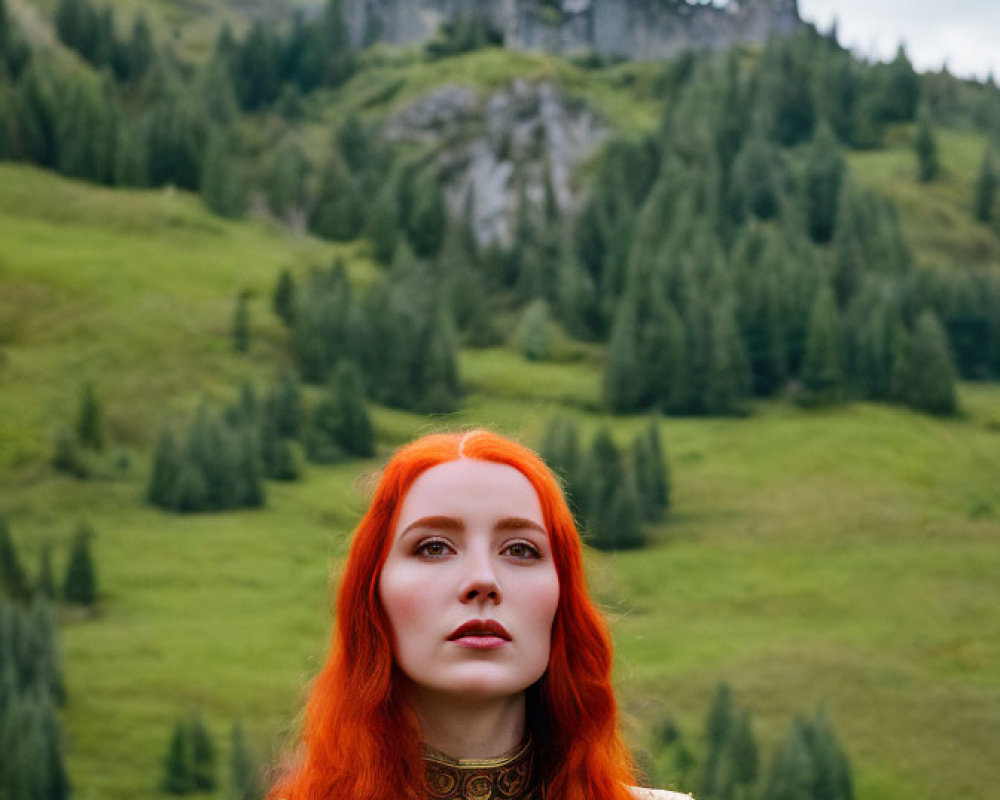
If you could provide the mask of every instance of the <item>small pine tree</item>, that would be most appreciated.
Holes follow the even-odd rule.
[[[336,386],[331,380],[309,414],[304,435],[306,454],[309,460],[321,464],[328,464],[344,460],[347,455],[340,440],[342,424],[340,397]]]
[[[51,601],[55,599],[57,593],[51,555],[51,547],[50,543],[46,541],[42,546],[40,551],[39,562],[38,577],[36,581],[36,593],[47,600]]]
[[[444,195],[439,179],[432,175],[425,175],[417,180],[413,188],[413,207],[409,210],[408,231],[410,240],[417,255],[423,258],[433,258],[440,250],[443,242],[447,217],[447,213]]]
[[[983,156],[975,187],[974,204],[974,215],[977,220],[984,223],[990,223],[995,217],[997,188],[1000,181],[994,162],[992,150],[988,147]]]
[[[588,533],[596,525],[600,524],[600,517],[609,508],[615,491],[623,476],[622,460],[618,449],[607,428],[602,428],[595,434],[580,470],[580,510]]]
[[[731,689],[726,683],[720,683],[717,687],[710,705],[706,721],[706,753],[701,772],[699,793],[708,798],[720,797],[732,789],[734,775],[728,746],[736,718]]]
[[[518,332],[518,341],[519,349],[526,359],[533,361],[544,361],[552,355],[553,325],[549,315],[548,303],[540,299],[532,302],[527,306],[521,320]]]
[[[334,379],[340,412],[340,427],[339,439],[344,450],[352,456],[367,458],[373,456],[375,452],[374,432],[367,406],[362,376],[355,363],[345,361],[338,365],[334,375]]]
[[[173,432],[169,427],[165,427],[161,431],[156,446],[147,494],[148,501],[157,506],[168,509],[173,508],[173,504],[176,497],[176,486],[181,468],[181,461],[179,449]]]
[[[258,800],[264,793],[258,761],[248,741],[242,726],[239,722],[235,722],[232,727],[230,757],[230,800]]]
[[[164,762],[164,774],[161,784],[161,789],[167,793],[179,795],[190,793],[194,788],[194,781],[191,751],[189,726],[183,722],[178,722],[173,730]]]
[[[210,133],[204,156],[200,188],[202,198],[208,208],[221,216],[233,218],[239,217],[243,214],[246,205],[245,188],[243,180],[234,157],[232,145],[226,132],[213,129]]]
[[[733,777],[736,784],[745,787],[749,787],[757,780],[759,769],[759,760],[758,749],[749,711],[744,708],[730,729],[726,745],[729,755],[733,771]]]
[[[804,726],[801,720],[795,720],[789,728],[762,782],[759,796],[768,800],[805,800],[813,797],[813,761],[806,739]]]
[[[295,282],[290,270],[286,268],[281,271],[272,295],[272,307],[276,315],[290,328],[294,326],[295,318],[295,299],[296,295]]]
[[[200,711],[196,711],[189,723],[188,738],[190,749],[191,782],[194,789],[201,791],[210,791],[215,789],[217,783],[216,764],[216,750],[210,732]]]
[[[918,162],[918,180],[922,183],[927,183],[932,181],[938,176],[940,169],[937,144],[927,111],[923,110],[918,116],[917,127],[914,143],[914,148]]]
[[[637,302],[634,297],[627,296],[622,299],[615,317],[608,349],[608,358],[603,380],[605,399],[612,411],[619,413],[631,411],[638,407],[645,387],[645,371],[640,363],[636,352],[638,331]]]
[[[101,409],[92,384],[88,381],[81,387],[76,428],[77,439],[82,446],[101,450],[104,444],[102,414]]]
[[[805,405],[819,406],[839,402],[843,394],[843,382],[840,345],[840,323],[832,290],[827,286],[821,289],[816,298],[810,318],[803,365],[800,377],[802,385],[801,402]]]
[[[91,553],[91,542],[94,533],[84,525],[79,525],[73,540],[63,586],[63,597],[67,602],[88,607],[93,606],[97,598],[97,582],[95,565]]]
[[[580,467],[580,459],[577,426],[573,419],[556,416],[551,420],[546,430],[539,452],[543,459],[555,473],[562,477],[565,487],[570,490],[577,484]]]
[[[894,361],[892,378],[893,394],[898,400],[913,408],[937,415],[953,415],[958,407],[956,389],[957,374],[946,333],[934,313],[930,311],[920,313],[911,336],[901,336],[899,353]]]
[[[853,781],[848,760],[824,711],[820,708],[813,717],[805,722],[804,729],[805,739],[812,757],[812,797],[828,800],[853,800]]]
[[[847,169],[845,160],[833,132],[824,122],[819,127],[807,153],[803,182],[806,218],[808,231],[814,241],[824,243],[830,240],[834,231],[839,195]]]
[[[89,471],[80,451],[79,444],[72,430],[67,425],[60,425],[56,431],[53,444],[53,453],[51,463],[56,470],[73,476],[77,478],[84,479],[88,477]]]
[[[4,594],[12,599],[19,601],[27,600],[30,594],[27,576],[22,566],[7,522],[4,516],[0,515],[0,593]]]
[[[294,439],[299,437],[302,431],[304,415],[301,388],[297,377],[292,371],[284,371],[276,381],[265,404],[265,414],[272,417],[277,431],[280,436]]]
[[[633,442],[631,453],[641,502],[643,519],[650,522],[660,521],[669,505],[670,497],[669,471],[665,462],[660,441],[658,426],[655,420],[652,420],[646,430],[637,435]]]
[[[241,291],[237,296],[233,317],[232,333],[234,351],[242,353],[249,351],[250,337],[249,304],[249,292]]]
[[[601,523],[592,530],[591,544],[601,550],[633,549],[643,546],[645,539],[642,527],[642,505],[632,464],[626,463],[621,480],[614,492],[611,503],[605,514],[600,517]]]

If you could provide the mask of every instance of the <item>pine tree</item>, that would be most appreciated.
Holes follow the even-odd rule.
[[[824,243],[830,240],[834,232],[839,195],[846,171],[846,163],[832,130],[824,123],[819,126],[813,141],[808,148],[803,179],[803,185],[807,230],[814,241]]]
[[[974,204],[974,215],[977,220],[984,223],[990,223],[996,217],[997,189],[1000,180],[995,167],[992,149],[987,148],[983,156],[975,187]]]
[[[328,385],[309,414],[304,440],[307,457],[312,461],[320,464],[334,463],[345,459],[345,454],[339,438],[342,423],[341,422],[339,398],[332,385]]]
[[[623,482],[624,472],[621,456],[608,430],[602,427],[596,434],[592,442],[580,472],[580,484],[581,488],[580,507],[588,535],[595,537],[607,530],[606,520],[619,485]]]
[[[234,309],[232,331],[233,347],[236,352],[244,353],[249,350],[250,342],[249,297],[249,293],[245,290],[238,293]]]
[[[297,480],[300,476],[300,469],[291,444],[288,439],[283,437],[278,429],[274,412],[268,408],[261,423],[261,458],[264,475],[274,480],[287,481]]]
[[[820,708],[812,719],[805,721],[804,728],[805,740],[812,757],[812,797],[818,800],[853,800],[853,782],[848,760],[824,711]]]
[[[957,376],[946,333],[934,313],[930,311],[923,311],[918,317],[912,334],[907,337],[902,337],[899,354],[893,366],[893,393],[897,399],[916,409],[939,415],[954,414],[957,410],[956,380]]]
[[[231,733],[229,797],[233,800],[256,800],[263,795],[264,789],[261,779],[261,771],[256,757],[248,741],[242,726],[239,722],[234,722]]]
[[[556,416],[549,423],[538,453],[553,471],[561,478],[568,502],[575,513],[579,514],[579,488],[581,467],[577,426],[573,419]]]
[[[35,587],[37,594],[49,601],[55,600],[57,592],[55,582],[51,553],[51,544],[47,541],[43,543],[40,551],[38,575]],[[2,545],[0,545],[0,551],[2,551]]]
[[[420,258],[431,258],[439,253],[443,240],[447,221],[447,214],[444,195],[440,182],[436,175],[425,174],[419,177],[413,184],[413,203],[408,216],[408,236],[415,252]]]
[[[417,408],[428,413],[446,413],[454,410],[458,403],[460,391],[458,364],[458,349],[451,320],[443,304],[437,303],[425,327],[419,350],[416,390],[413,402]]]
[[[22,566],[7,522],[4,516],[0,514],[0,596],[5,595],[16,601],[24,601],[28,599],[30,592],[27,576]]]
[[[281,271],[272,295],[272,308],[277,316],[290,328],[294,326],[295,318],[295,305],[296,289],[295,282],[290,270],[286,268]]]
[[[914,119],[920,98],[920,78],[914,69],[907,55],[904,47],[900,45],[893,61],[885,69],[880,111],[881,120],[888,122],[906,122]]]
[[[938,176],[940,169],[936,139],[931,124],[928,111],[923,110],[918,117],[917,126],[914,142],[914,148],[918,162],[917,179],[922,183],[927,183],[932,181]]]
[[[322,41],[324,53],[324,62],[323,80],[326,85],[336,87],[348,79],[355,69],[355,59],[344,18],[341,0],[328,0],[322,19]]]
[[[525,358],[532,361],[543,361],[551,357],[553,342],[553,324],[550,318],[548,306],[545,300],[540,299],[530,302],[523,313],[518,331],[518,342],[520,351]]]
[[[236,67],[234,73],[236,84],[236,91],[241,107],[248,112],[269,106],[277,98],[280,87],[279,67],[280,51],[276,35],[270,27],[265,25],[261,20],[257,20],[236,52]]]
[[[202,791],[213,791],[217,784],[215,747],[210,732],[200,711],[196,711],[189,723],[188,732],[188,738],[190,750],[191,784],[194,789]]]
[[[30,672],[36,688],[40,689],[55,706],[62,706],[66,700],[66,690],[62,674],[59,648],[57,643],[55,617],[50,601],[36,597],[27,609],[26,628],[32,640],[29,657],[33,662]]]
[[[204,157],[200,188],[200,193],[207,207],[220,216],[235,218],[241,216],[245,210],[246,200],[244,183],[233,154],[233,148],[230,135],[224,130],[213,128],[209,134]]]
[[[343,361],[337,368],[334,375],[334,382],[339,403],[341,428],[339,439],[345,451],[352,456],[366,458],[373,456],[375,452],[374,432],[367,406],[362,376],[357,366],[351,362]]]
[[[155,56],[155,48],[151,31],[144,12],[140,10],[136,15],[126,53],[128,79],[133,82],[137,82],[144,77],[152,64]]]
[[[95,565],[91,553],[91,541],[94,533],[87,527],[81,524],[77,530],[72,543],[64,581],[62,595],[67,602],[83,606],[93,606],[97,598],[97,582]]]
[[[98,450],[102,449],[104,444],[102,415],[100,403],[97,398],[92,384],[88,381],[81,388],[76,427],[77,439],[81,445]]]
[[[338,153],[332,153],[321,173],[319,187],[310,212],[310,228],[321,237],[337,241],[347,241],[353,239],[360,233],[364,226],[363,202],[355,180],[340,157]]]
[[[164,762],[164,775],[161,784],[161,789],[167,793],[179,795],[189,793],[195,788],[193,770],[189,726],[184,722],[178,722],[173,730]]]
[[[748,393],[750,384],[749,363],[745,348],[737,326],[731,302],[722,302],[712,312],[710,318],[711,322],[702,405],[707,414],[736,414],[742,411],[744,398]]]
[[[699,793],[708,798],[720,798],[731,792],[735,779],[728,746],[736,720],[736,714],[732,698],[732,692],[727,684],[720,683],[717,687],[709,708],[706,724],[706,753],[700,778]]]
[[[802,385],[801,401],[804,405],[821,406],[839,402],[843,397],[843,380],[840,338],[841,334],[838,314],[832,290],[826,285],[817,295],[810,317],[805,353],[800,379]]]
[[[266,409],[273,416],[275,425],[279,434],[283,437],[295,439],[301,435],[304,419],[304,414],[301,387],[298,378],[293,372],[286,370],[278,378],[271,391]]]
[[[306,182],[310,164],[300,146],[293,140],[284,143],[279,149],[271,165],[267,182],[268,202],[272,212],[281,219],[290,220],[295,213],[304,213],[307,201]]]
[[[754,784],[757,779],[759,771],[759,760],[758,749],[749,711],[744,708],[730,728],[726,745],[732,767],[734,780],[737,785],[748,788]]]
[[[147,489],[147,498],[150,503],[166,509],[173,508],[173,504],[176,498],[176,487],[181,469],[181,455],[173,431],[165,425],[160,432],[155,450],[149,485]]]
[[[65,425],[60,425],[56,430],[53,443],[53,452],[51,463],[56,470],[81,479],[88,478],[89,470],[80,452],[79,444],[73,432]]]
[[[398,176],[393,176],[376,196],[369,210],[365,233],[371,242],[373,256],[382,263],[389,263],[394,256],[399,239],[401,227],[399,200]]]
[[[779,215],[784,169],[780,151],[760,134],[750,135],[734,162],[731,191],[733,196],[732,200],[740,219],[751,215],[761,220],[769,220]]]
[[[642,504],[638,489],[634,469],[631,463],[625,462],[621,480],[615,490],[609,507],[599,518],[602,524],[593,528],[590,542],[594,547],[604,550],[633,549],[645,545],[645,538],[642,526]]]
[[[813,800],[814,775],[813,770],[813,760],[807,742],[803,722],[796,719],[789,728],[762,782],[759,796],[768,800]]]
[[[631,456],[641,503],[643,519],[650,522],[660,521],[669,506],[670,494],[669,473],[665,463],[660,440],[658,424],[655,419],[650,421],[646,429],[638,434],[633,441]]]
[[[203,68],[198,78],[198,90],[206,118],[217,125],[225,127],[233,123],[239,114],[239,107],[232,78],[232,73],[228,65],[222,58],[214,57]]]
[[[614,322],[608,347],[608,358],[603,380],[605,400],[613,412],[622,413],[634,410],[639,407],[645,388],[645,372],[637,354],[638,324],[638,301],[634,294],[628,292],[620,301]]]

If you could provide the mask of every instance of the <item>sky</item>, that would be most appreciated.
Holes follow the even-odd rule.
[[[1000,82],[1000,0],[844,0],[798,0],[800,15],[826,31],[834,19],[838,19],[838,36],[840,43],[860,55],[885,60],[893,56],[899,43],[905,43],[907,54],[918,71],[937,70],[946,62],[950,72],[960,76],[984,79],[992,72]]]

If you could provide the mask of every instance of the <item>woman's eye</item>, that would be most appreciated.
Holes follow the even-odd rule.
[[[420,544],[416,550],[417,554],[433,558],[440,557],[447,555],[450,548],[445,542],[436,540],[431,540]]]
[[[506,553],[516,558],[537,558],[539,554],[536,548],[525,542],[513,542],[504,549]]]

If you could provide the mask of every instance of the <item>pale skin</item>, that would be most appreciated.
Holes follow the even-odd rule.
[[[551,630],[559,597],[558,578],[538,495],[526,477],[511,466],[464,458],[432,467],[417,478],[402,502],[389,554],[380,576],[379,595],[392,627],[395,659],[407,680],[407,698],[417,714],[424,743],[457,759],[497,758],[521,744],[525,731],[525,691],[546,672],[550,650]]]

